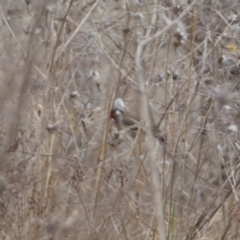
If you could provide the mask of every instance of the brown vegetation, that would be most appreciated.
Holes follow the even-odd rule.
[[[135,0],[28,0],[22,1],[0,0],[0,88],[1,92],[0,111],[0,220],[0,239],[6,240],[59,239],[162,239],[187,239],[240,239],[239,223],[239,143],[240,109],[239,105],[240,63],[240,5],[238,0],[151,1]],[[135,119],[138,131],[132,136],[126,128],[117,128],[108,117],[117,97],[124,100],[126,107],[125,112]]]

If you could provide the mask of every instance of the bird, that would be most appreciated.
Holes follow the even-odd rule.
[[[140,120],[135,113],[134,115],[133,112],[134,111],[129,110],[128,106],[126,106],[126,105],[122,98],[116,98],[114,102],[113,107],[110,112],[110,121],[111,119],[116,129],[120,132],[127,132],[130,137],[135,138],[137,134],[139,127],[142,129],[144,128],[140,127],[139,120]]]
[[[124,111],[120,109],[114,108],[113,108],[110,113],[110,119],[112,119],[116,127],[119,131],[126,129],[132,131],[132,132],[135,131],[135,133],[138,129],[138,121],[133,118],[125,116]]]
[[[144,127],[140,126],[138,119],[136,116],[132,116],[131,112],[125,110],[127,109],[122,99],[116,99],[114,103],[114,107],[111,109],[110,114],[110,119],[112,120],[118,131],[127,130],[130,135],[134,138],[135,138],[139,128],[140,127],[142,133],[146,133]],[[151,129],[154,137],[164,144],[166,144],[166,139],[158,128],[156,124],[152,123],[151,125]]]

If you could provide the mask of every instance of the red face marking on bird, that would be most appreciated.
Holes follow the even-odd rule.
[[[120,122],[121,120],[122,115],[123,117],[123,112],[121,110],[117,109],[112,109],[110,113],[110,119],[112,119],[116,124]]]
[[[117,117],[116,110],[114,109],[112,109],[110,113],[110,120],[114,121],[116,124],[117,120]]]

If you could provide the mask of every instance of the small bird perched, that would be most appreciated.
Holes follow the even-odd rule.
[[[122,110],[115,108],[111,110],[110,115],[110,119],[113,119],[119,131],[125,128],[129,128],[129,130],[137,131],[136,130],[138,129],[136,125],[137,123],[137,121],[132,118],[124,116],[124,112]]]
[[[115,125],[118,130],[118,131],[125,130],[129,130],[130,135],[131,135],[134,139],[136,135],[139,127],[145,133],[144,128],[139,125],[139,121],[138,121],[133,117],[127,116],[131,114],[129,114],[125,113],[126,108],[127,109],[122,99],[118,98],[120,99],[116,99],[114,103],[114,108],[111,110],[110,115],[110,119],[113,120]],[[165,138],[162,134],[160,130],[157,128],[155,124],[152,124],[152,130],[153,136],[163,143],[166,143],[166,139]]]
[[[128,109],[124,102],[121,98],[117,98],[114,102],[113,108],[110,113],[110,121],[111,119],[114,123],[115,128],[116,127],[118,131],[127,130],[131,137],[135,138],[136,135],[139,127],[139,121],[138,121],[136,116],[132,114],[132,112],[128,110]]]

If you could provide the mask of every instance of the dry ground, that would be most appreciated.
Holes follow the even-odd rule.
[[[219,239],[240,239],[239,166],[239,145],[240,107],[239,95],[240,73],[240,5],[238,0],[178,0],[41,0],[0,0],[0,7],[0,159],[0,240],[63,239],[110,239],[158,239],[162,240]],[[122,98],[127,106],[127,111],[138,120],[144,131],[139,131],[133,139],[125,129],[119,132],[109,120],[109,112],[116,98]],[[167,139],[165,145],[154,136],[160,132]],[[155,129],[150,131],[154,123]]]

